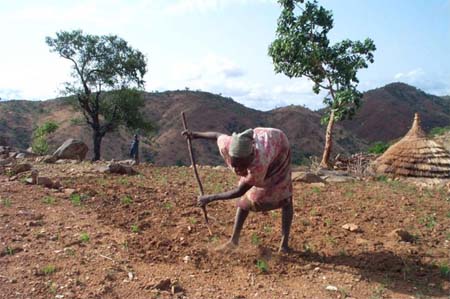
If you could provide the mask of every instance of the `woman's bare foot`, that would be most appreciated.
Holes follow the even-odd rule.
[[[232,242],[233,241],[229,241],[221,245],[216,248],[215,247],[215,251],[222,252],[228,252],[232,251],[236,249],[238,245]]]
[[[279,253],[287,253],[285,254],[292,252],[292,249],[290,247],[286,246],[280,246],[278,252]]]

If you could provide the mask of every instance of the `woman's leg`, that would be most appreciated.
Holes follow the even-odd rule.
[[[282,209],[282,236],[281,243],[279,249],[280,252],[287,252],[290,250],[288,245],[289,239],[290,230],[292,222],[294,212],[293,211],[293,206],[292,197],[291,197],[288,202]]]
[[[232,235],[229,241],[222,245],[215,249],[221,251],[223,251],[232,250],[238,246],[239,242],[240,234],[243,227],[245,221],[250,211],[246,210],[241,209],[243,208],[238,208],[236,214],[234,226]]]
[[[243,227],[245,221],[250,211],[246,210],[241,209],[243,208],[238,208],[236,214],[235,221],[233,229],[232,238],[231,236],[230,242],[237,246],[239,243],[240,234]]]

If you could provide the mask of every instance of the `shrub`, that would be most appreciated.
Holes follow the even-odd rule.
[[[85,232],[84,232],[80,234],[80,240],[85,243],[89,242],[90,240],[89,234]]]
[[[138,233],[140,230],[138,225],[131,225],[131,231],[134,233]]]
[[[256,267],[261,271],[259,272],[266,273],[268,272],[268,265],[266,261],[264,260],[257,260],[256,263]]]
[[[44,155],[48,153],[48,144],[45,138],[46,137],[36,137],[38,138],[34,138],[32,144],[32,148],[33,152],[37,154]]]
[[[445,126],[447,127],[435,127],[430,130],[429,134],[431,137],[438,136],[442,135],[449,131],[450,131],[450,126]]]
[[[385,152],[389,147],[389,144],[381,141],[379,141],[374,143],[368,148],[368,152],[374,154],[381,154]]]
[[[48,275],[52,274],[56,271],[56,267],[53,265],[49,265],[45,266],[42,270],[42,272],[44,275]]]
[[[44,155],[48,153],[48,144],[46,139],[47,135],[48,135],[54,132],[58,129],[58,125],[54,122],[52,121],[48,121],[34,130],[33,135],[32,146],[33,152],[39,154]]]
[[[121,203],[125,205],[129,205],[133,203],[133,201],[131,197],[129,196],[124,196],[123,198],[122,196]]]

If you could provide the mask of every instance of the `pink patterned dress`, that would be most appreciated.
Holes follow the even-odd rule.
[[[246,176],[240,178],[239,183],[254,186],[237,202],[237,206],[245,210],[260,211],[265,211],[279,208],[284,206],[291,200],[292,192],[291,169],[291,154],[289,142],[286,135],[280,129],[268,128],[254,128],[255,158],[248,168],[248,172]],[[232,169],[229,151],[231,140],[231,136],[225,135],[220,135],[217,140],[218,148],[228,167]]]

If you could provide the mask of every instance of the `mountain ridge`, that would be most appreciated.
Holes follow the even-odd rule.
[[[324,141],[325,127],[320,124],[321,112],[311,110],[302,106],[291,105],[266,111],[253,109],[236,102],[231,98],[203,91],[178,90],[153,93],[143,92],[145,106],[142,111],[146,118],[155,123],[157,130],[150,136],[142,139],[141,150],[143,160],[150,161],[158,165],[188,165],[189,161],[185,141],[179,133],[183,130],[180,115],[183,110],[186,114],[189,128],[198,131],[216,131],[229,134],[253,127],[276,127],[285,131],[292,145],[293,162],[300,163],[310,156],[322,154]],[[333,154],[340,153],[349,154],[367,149],[369,143],[376,141],[388,141],[402,136],[410,127],[414,111],[419,109],[426,129],[436,126],[450,125],[450,107],[446,99],[427,94],[414,87],[401,83],[393,83],[364,93],[363,103],[354,120],[335,123]],[[50,150],[55,150],[66,138],[76,138],[82,140],[92,149],[91,131],[84,122],[81,113],[68,103],[66,97],[43,101],[32,101],[20,100],[0,102],[0,143],[11,145],[23,149],[29,147],[33,129],[48,120],[54,120],[61,127],[49,137]],[[104,138],[101,151],[103,159],[126,159],[133,133],[121,127],[117,132],[109,133]],[[194,147],[199,164],[223,164],[214,142],[203,140],[194,140]],[[88,154],[88,158],[92,157],[91,149]],[[392,118],[390,122],[385,121],[388,117]],[[392,124],[386,127],[386,123]]]

